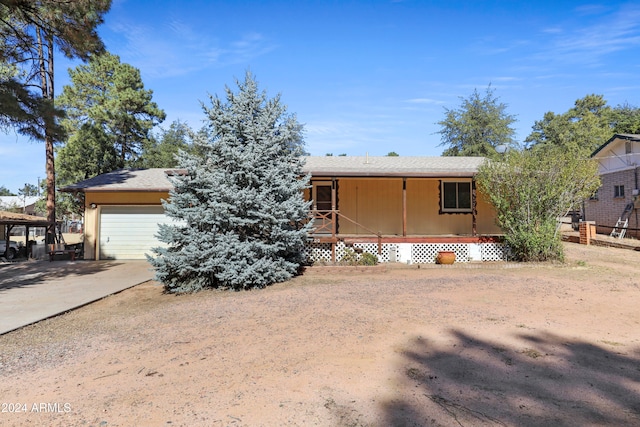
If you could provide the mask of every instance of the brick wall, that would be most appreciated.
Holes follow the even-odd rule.
[[[611,227],[615,226],[616,222],[622,213],[627,203],[632,202],[634,198],[633,191],[636,188],[634,168],[628,170],[620,171],[601,175],[601,179],[602,185],[598,191],[598,200],[586,200],[584,206],[585,221],[595,221],[598,233],[607,234],[611,232]],[[636,208],[631,214],[629,218],[629,228],[639,228],[640,214]],[[614,185],[624,185],[624,198],[614,197]],[[627,231],[627,235],[636,237],[640,236],[640,232],[631,231]]]

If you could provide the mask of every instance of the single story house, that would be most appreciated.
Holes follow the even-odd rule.
[[[595,221],[597,233],[610,234],[614,228],[620,233],[620,227],[616,227],[618,220],[622,219],[623,224],[628,219],[626,235],[636,237],[640,236],[638,231],[640,227],[638,207],[640,160],[640,134],[616,134],[592,154],[592,158],[598,159],[601,182],[601,186],[591,198],[584,202],[584,221]]]
[[[7,211],[12,211],[17,213],[21,213],[31,215],[36,215],[35,208],[36,202],[41,198],[38,196],[0,196],[0,210]]]
[[[422,263],[433,262],[439,250],[456,251],[458,262],[503,259],[503,247],[499,240],[500,230],[495,224],[495,213],[492,207],[477,190],[474,177],[484,159],[476,157],[395,157],[311,156],[305,158],[304,172],[311,176],[311,185],[304,196],[313,201],[310,216],[314,217],[314,230],[308,242],[308,255],[315,260],[340,260],[347,247],[376,254],[381,261],[393,261]],[[159,244],[155,237],[158,224],[172,221],[163,212],[160,200],[168,198],[172,187],[169,177],[183,172],[171,169],[117,170],[67,187],[62,191],[79,191],[85,194],[85,259],[139,259]]]

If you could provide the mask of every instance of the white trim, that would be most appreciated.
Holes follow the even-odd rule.
[[[312,205],[312,209],[317,210],[317,187],[320,186],[328,186],[332,188],[333,184],[331,180],[312,180],[311,182],[312,186],[311,193]]]
[[[102,205],[98,213],[98,231],[96,237],[96,259],[145,259],[145,253],[151,254],[151,247],[164,245],[154,236],[157,232],[157,224],[172,221],[164,215],[162,205]],[[111,244],[112,252],[105,251],[105,246]],[[106,224],[104,220],[107,214],[110,221]],[[118,221],[125,221],[119,226]],[[109,230],[104,228],[108,224]]]

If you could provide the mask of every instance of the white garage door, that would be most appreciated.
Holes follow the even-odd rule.
[[[99,238],[99,250],[98,259],[145,259],[145,253],[152,255],[151,247],[167,246],[156,239],[159,223],[169,223],[173,220],[165,216],[162,206],[102,206],[100,215]]]

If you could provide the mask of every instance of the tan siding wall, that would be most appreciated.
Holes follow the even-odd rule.
[[[85,195],[84,242],[84,255],[85,259],[95,259],[96,255],[96,246],[98,231],[98,221],[99,209],[91,209],[90,206],[94,202],[97,206],[103,205],[160,205],[162,199],[167,199],[170,195],[166,192],[87,192]]]
[[[472,213],[448,214],[440,214],[440,179],[407,179],[407,235],[446,235],[450,234],[461,235],[472,235]],[[478,234],[500,234],[501,230],[495,224],[495,212],[493,208],[479,192],[477,198],[477,208],[476,225]]]
[[[493,207],[480,191],[477,191],[477,215],[476,219],[477,223],[477,233],[481,235],[491,235],[502,234],[502,230],[496,225],[495,221],[496,217],[495,210]]]
[[[407,179],[407,235],[472,235],[472,213],[440,214],[440,180],[436,179]]]
[[[338,180],[338,208],[340,213],[373,231],[389,235],[402,235],[402,179],[355,179],[343,178]],[[344,219],[339,219],[339,234],[370,234],[369,232]]]

